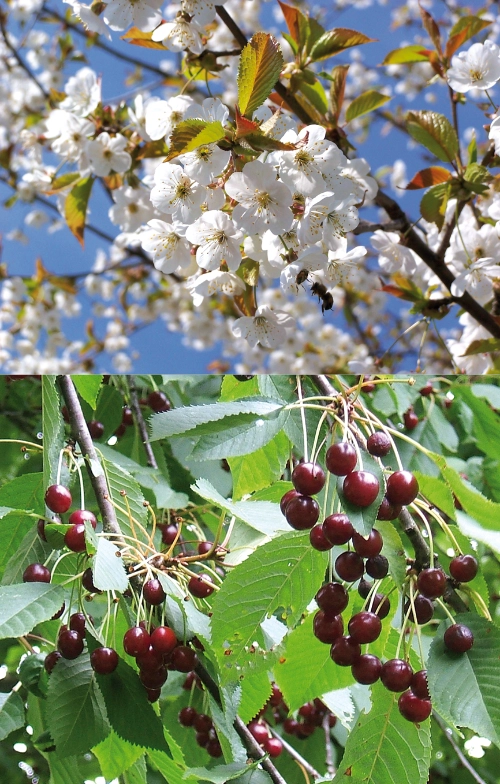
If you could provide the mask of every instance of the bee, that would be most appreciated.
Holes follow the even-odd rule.
[[[317,295],[318,299],[322,301],[322,313],[333,308],[333,297],[332,295],[323,284],[319,282],[314,282],[311,287],[311,293]]]
[[[303,269],[297,274],[296,278],[296,282],[297,286],[302,284],[303,283],[307,280],[309,276],[309,272],[307,269]]]

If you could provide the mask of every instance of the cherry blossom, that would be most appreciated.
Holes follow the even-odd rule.
[[[85,67],[78,71],[75,75],[69,78],[64,88],[67,97],[60,103],[59,107],[80,117],[85,117],[95,110],[99,104],[101,99],[101,86],[100,81],[94,71],[91,68]]]
[[[305,126],[299,134],[289,131],[281,138],[283,142],[295,144],[296,151],[280,152],[280,178],[290,189],[308,196],[313,196],[324,191],[325,187],[323,173],[330,168],[336,168],[347,159],[335,144],[325,140],[326,129],[317,125]]]
[[[416,268],[416,260],[411,250],[400,244],[400,236],[395,232],[385,232],[377,229],[370,239],[373,248],[379,252],[379,264],[384,271],[389,273],[396,272],[402,269],[406,274],[412,274]]]
[[[187,175],[180,165],[168,163],[159,164],[154,175],[155,186],[151,192],[150,198],[154,206],[162,213],[171,214],[174,220],[187,224],[199,216],[201,212],[201,207],[206,195],[206,189]]]
[[[127,232],[132,232],[137,229],[151,217],[154,211],[150,202],[148,191],[130,187],[115,189],[112,193],[115,204],[109,210],[109,217],[112,223],[119,225],[121,230]]]
[[[233,212],[233,219],[243,229],[253,234],[270,228],[276,233],[287,230],[292,226],[293,216],[289,206],[292,200],[292,194],[285,184],[277,180],[273,171],[260,161],[253,161],[246,165],[243,172],[237,172],[231,175],[225,185],[226,193],[233,199],[239,202]]]
[[[500,266],[492,257],[485,257],[477,260],[467,265],[465,270],[459,274],[451,285],[451,295],[461,297],[467,290],[479,302],[483,304],[491,298],[493,291],[492,279],[500,278]]]
[[[145,130],[151,139],[156,140],[165,137],[167,141],[175,125],[182,120],[188,108],[194,103],[193,99],[188,96],[179,95],[165,101],[155,97],[148,101],[145,107]]]
[[[233,334],[237,337],[243,337],[251,346],[255,347],[259,343],[263,346],[270,348],[277,348],[286,338],[287,334],[287,330],[293,329],[295,325],[295,319],[283,311],[274,311],[267,305],[261,305],[257,310],[254,317],[249,317],[245,316],[238,319],[233,323],[232,330]]]
[[[179,156],[179,159],[183,165],[186,173],[193,179],[203,185],[209,185],[217,175],[221,174],[227,166],[230,160],[230,152],[219,148],[216,144],[207,144],[199,147],[193,151]]]
[[[91,166],[94,173],[99,176],[108,176],[112,170],[118,173],[127,171],[130,167],[132,160],[131,155],[124,150],[128,144],[127,138],[121,134],[111,137],[109,133],[103,132],[94,140],[88,143],[88,153]]]
[[[201,269],[216,270],[224,261],[232,272],[239,268],[241,261],[240,241],[244,233],[237,229],[232,219],[223,212],[216,210],[211,210],[206,212],[191,225],[187,227],[186,238],[197,247],[196,260]]]
[[[148,222],[149,230],[144,231],[141,235],[141,245],[146,252],[152,254],[155,268],[166,274],[175,272],[179,267],[183,269],[188,268],[192,260],[189,243],[185,239],[186,226],[175,222],[171,224],[161,220],[153,219]]]
[[[478,43],[473,44],[466,52],[461,52],[452,58],[451,67],[447,73],[447,79],[451,88],[460,93],[465,93],[472,89],[490,89],[500,78],[500,66],[499,47],[488,39],[484,44]]]
[[[204,45],[202,41],[203,29],[196,19],[189,21],[182,15],[178,15],[173,21],[164,23],[155,29],[152,35],[152,40],[163,42],[164,46],[174,52],[179,52],[185,49],[189,49],[193,54],[199,54],[204,50]]]
[[[150,31],[154,29],[161,20],[160,8],[162,4],[161,0],[109,0],[103,13],[103,18],[112,30],[124,30],[132,26],[139,28],[139,30]]]

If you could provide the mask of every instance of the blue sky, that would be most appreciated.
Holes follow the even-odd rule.
[[[2,261],[8,263],[9,273],[32,274],[34,259],[39,256],[47,268],[56,273],[73,273],[91,268],[98,248],[106,248],[102,241],[87,232],[84,250],[66,229],[49,235],[45,229],[32,229],[23,225],[23,216],[37,205],[20,205],[10,210],[0,209],[0,234],[4,235],[14,227],[22,228],[31,241],[26,247],[17,242],[4,240]],[[167,331],[162,321],[140,330],[133,338],[133,348],[141,354],[134,367],[136,372],[169,371],[169,367],[180,373],[204,372],[211,361],[221,356],[220,346],[205,352],[197,352],[182,345],[182,335]],[[403,39],[411,43],[414,30],[391,29],[390,10],[400,4],[391,1],[383,6],[376,4],[361,10],[350,8],[337,12],[328,12],[324,23],[331,27],[351,27],[379,40],[358,48],[368,66],[376,68],[390,50],[397,47]],[[408,138],[402,133],[394,129],[387,138],[380,135],[381,122],[371,132],[368,140],[357,148],[357,156],[367,158],[375,171],[399,158],[406,160],[410,176],[423,166],[416,153],[408,150]],[[105,102],[127,92],[122,82],[129,70],[129,66],[94,47],[90,55],[90,65],[103,76],[103,98]],[[109,201],[101,188],[95,185],[91,200],[91,221],[110,234],[118,232],[107,217]],[[144,61],[157,65],[164,55],[157,51],[132,46],[120,40],[118,33],[114,33],[111,44],[114,48],[131,54]],[[432,90],[438,98],[434,104],[427,104],[421,96],[406,105],[413,109],[432,109],[450,115],[446,88],[435,85]],[[459,107],[461,128],[475,124],[482,139],[484,118],[477,109]],[[401,205],[416,219],[421,192],[406,193]],[[90,316],[88,309],[80,319],[68,319],[66,333],[71,336],[82,335],[82,326]],[[337,64],[350,62],[349,53],[324,62],[325,71]],[[102,357],[96,370],[110,370],[109,357]],[[272,19],[273,1],[265,5],[265,17]],[[0,196],[3,200],[10,194],[10,190],[0,183]],[[341,315],[330,312],[324,317],[341,323]],[[61,11],[63,7],[59,0],[53,0],[48,4]],[[146,83],[155,82],[155,74],[147,74]],[[380,85],[384,83],[384,69],[380,69],[381,77]],[[373,210],[371,216],[365,213],[363,217],[377,219]],[[72,70],[76,70],[83,64],[75,63]],[[401,99],[398,95],[392,103],[399,103]],[[83,39],[77,38],[78,45],[83,44]],[[395,300],[390,306],[398,307]]]

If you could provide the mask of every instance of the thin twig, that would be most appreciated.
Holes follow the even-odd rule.
[[[43,87],[29,67],[21,58],[18,52],[9,40],[5,26],[5,19],[4,14],[0,11],[0,29],[5,43],[19,65],[38,88],[46,100],[49,100],[49,95]]]
[[[275,731],[273,727],[269,726],[269,730],[273,736],[279,739],[285,751],[294,759],[314,778],[320,778],[321,774],[290,744],[281,736]]]
[[[148,465],[157,470],[158,465],[149,440],[149,437],[146,425],[139,402],[134,376],[129,375],[126,378],[129,388],[130,396],[130,404],[136,420],[143,445],[146,454]]]
[[[68,413],[70,421],[72,436],[78,444],[85,462],[90,481],[101,513],[104,532],[116,534],[121,537],[121,532],[113,505],[110,500],[106,478],[102,470],[98,470],[101,465],[88,428],[73,381],[69,375],[58,376],[58,382]],[[120,542],[125,545],[123,538]]]
[[[323,723],[322,724],[325,735],[325,758],[327,771],[327,775],[332,778],[335,776],[336,772],[333,756],[333,749],[329,721],[330,715],[326,714],[323,719]]]
[[[444,735],[452,747],[461,764],[478,784],[487,784],[485,780],[477,773],[465,756],[453,737],[452,732],[446,726],[435,712],[433,712],[432,716],[442,731]]]

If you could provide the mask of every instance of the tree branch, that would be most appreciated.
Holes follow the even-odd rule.
[[[70,375],[59,376],[57,380],[69,415],[72,436],[78,444],[85,462],[88,474],[99,508],[102,517],[103,529],[106,533],[111,533],[121,536],[121,531],[116,516],[115,510],[110,500],[106,478],[103,472],[99,473],[98,469],[101,465],[86,423],[77,393]]]
[[[33,82],[41,92],[45,99],[49,100],[49,95],[40,83],[37,78],[26,63],[21,58],[18,52],[10,42],[5,26],[5,17],[4,13],[0,11],[0,28],[5,44],[19,65]]]
[[[148,465],[154,469],[158,469],[158,465],[149,440],[149,436],[146,425],[139,402],[137,391],[135,384],[135,380],[133,376],[130,375],[126,377],[130,393],[130,402],[139,430],[143,446],[146,454]]]
[[[273,727],[269,726],[269,730],[273,736],[279,739],[282,744],[285,751],[308,773],[314,778],[320,778],[321,774],[289,743],[275,731]]]
[[[413,250],[436,275],[450,291],[455,278],[451,271],[438,256],[417,234],[405,213],[395,201],[380,189],[375,198],[375,203],[384,209],[392,220],[400,220],[402,223],[406,246]],[[467,292],[462,297],[453,296],[453,301],[458,304],[494,337],[500,338],[500,323]]]
[[[329,715],[327,713],[323,720],[322,724],[325,736],[325,758],[327,771],[327,775],[333,779],[336,773],[336,769],[334,764],[332,743],[330,731],[329,719]]]

